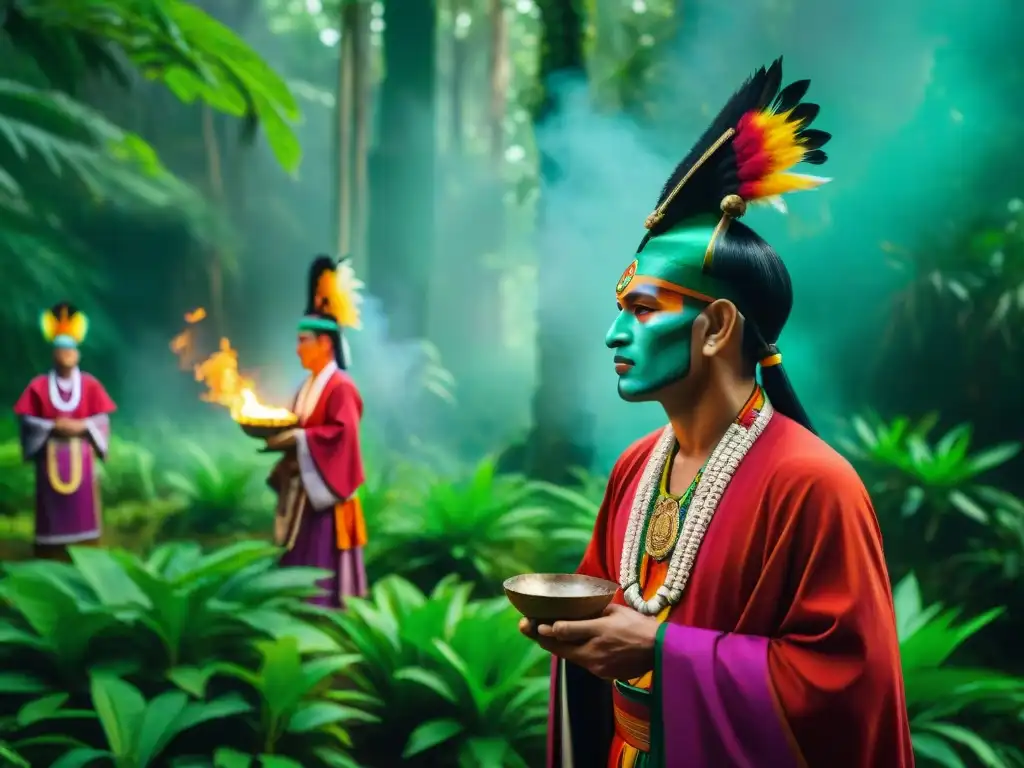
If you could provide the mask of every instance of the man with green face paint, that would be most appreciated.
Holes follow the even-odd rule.
[[[863,485],[849,464],[817,437],[783,370],[776,344],[793,304],[787,268],[768,244],[738,220],[752,201],[781,204],[780,195],[818,186],[828,180],[789,172],[799,162],[822,164],[829,134],[809,128],[820,108],[803,100],[809,80],[781,88],[781,60],[755,73],[738,91],[668,180],[646,225],[648,233],[615,287],[618,314],[607,335],[623,400],[660,402],[670,423],[626,449],[612,471],[592,539],[578,572],[620,583],[614,602],[601,618],[535,627],[524,620],[521,629],[554,655],[548,766],[566,768],[726,768],[730,766],[873,768],[913,766],[891,593],[875,514]]]

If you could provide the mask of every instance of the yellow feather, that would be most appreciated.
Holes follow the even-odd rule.
[[[88,320],[84,313],[78,312],[68,320],[67,327],[68,334],[74,339],[77,344],[81,344],[85,339],[88,329]]]
[[[45,310],[40,317],[40,326],[44,339],[47,343],[51,343],[57,334],[57,319],[51,310]]]
[[[340,264],[336,271],[336,282],[339,307],[339,311],[335,316],[340,325],[355,329],[361,329],[361,320],[360,305],[362,301],[360,290],[364,287],[362,282],[356,277],[354,271],[348,262]]]
[[[785,173],[772,173],[758,184],[758,193],[761,198],[780,196],[792,192],[809,190],[818,188],[832,179],[801,174]]]

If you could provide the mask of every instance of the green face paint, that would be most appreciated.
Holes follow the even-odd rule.
[[[616,290],[620,310],[606,337],[606,345],[615,351],[619,394],[624,400],[641,401],[649,398],[659,390],[685,377],[690,371],[693,324],[707,304],[719,298],[729,298],[729,292],[723,285],[703,272],[704,258],[718,220],[710,218],[690,220],[685,225],[650,239],[619,280]]]

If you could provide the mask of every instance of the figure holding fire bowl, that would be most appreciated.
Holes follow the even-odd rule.
[[[311,601],[329,607],[343,607],[346,596],[365,596],[367,587],[362,554],[367,538],[361,506],[355,494],[364,479],[359,440],[359,423],[363,412],[360,392],[346,371],[351,358],[341,329],[359,327],[359,283],[349,265],[321,255],[311,265],[308,307],[299,325],[297,351],[301,364],[310,374],[296,396],[292,410],[298,420],[298,427],[281,432],[267,439],[269,449],[286,451],[267,480],[278,496],[275,524],[275,541],[286,548],[281,565],[324,568],[334,575],[321,583],[327,593]]]
[[[68,560],[67,545],[96,545],[101,537],[101,519],[96,460],[106,457],[109,437],[109,415],[117,408],[99,381],[79,370],[79,346],[85,339],[88,327],[87,317],[70,304],[61,303],[42,313],[41,324],[44,339],[53,345],[53,367],[50,373],[34,377],[13,408],[21,427],[21,445],[24,458],[36,464],[35,557],[47,559]]]

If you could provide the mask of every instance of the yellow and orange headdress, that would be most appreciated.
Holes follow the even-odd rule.
[[[361,329],[360,307],[362,300],[361,291],[363,284],[356,276],[347,258],[337,261],[327,256],[317,256],[311,267],[309,277],[308,299],[305,314],[299,324],[299,330],[318,333],[337,334],[337,354],[342,367],[346,366],[348,355],[342,332],[344,328]]]
[[[40,318],[41,331],[45,340],[57,347],[76,348],[85,340],[88,330],[88,320],[85,314],[81,312],[69,303],[62,302],[43,312]]]

